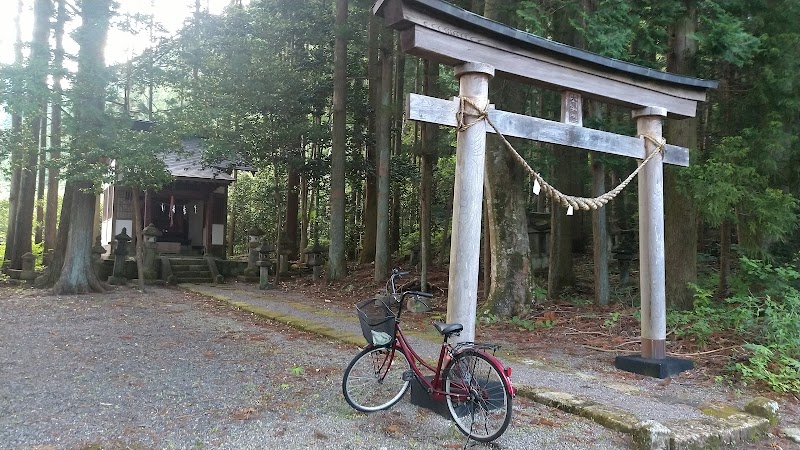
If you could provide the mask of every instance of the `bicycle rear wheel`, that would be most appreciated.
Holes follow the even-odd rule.
[[[410,363],[403,351],[398,348],[372,347],[367,347],[354,358],[345,370],[342,384],[343,394],[347,402],[358,411],[369,412],[386,409],[398,402],[409,388],[411,382],[403,380],[403,373],[410,370]]]
[[[457,354],[446,368],[444,378],[447,404],[453,419],[460,431],[476,441],[485,442],[493,441],[503,434],[509,425],[512,417],[512,399],[507,381],[500,370],[495,367],[484,352],[469,349]]]

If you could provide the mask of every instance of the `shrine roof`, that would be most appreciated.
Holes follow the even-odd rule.
[[[204,181],[215,182],[221,184],[229,184],[234,181],[234,177],[228,173],[234,169],[253,171],[252,167],[233,162],[229,160],[222,160],[213,164],[209,164],[203,161],[203,157],[202,140],[198,138],[192,138],[183,140],[183,151],[179,152],[165,154],[163,158],[166,168],[171,174],[177,178],[193,179],[195,181]]]

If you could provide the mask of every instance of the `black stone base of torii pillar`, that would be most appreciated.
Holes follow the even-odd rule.
[[[663,379],[694,368],[694,364],[692,360],[670,357],[659,359],[646,358],[640,355],[630,355],[626,356],[617,356],[615,359],[615,367],[621,370],[651,377]]]

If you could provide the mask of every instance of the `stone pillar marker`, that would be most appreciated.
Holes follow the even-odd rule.
[[[21,256],[22,262],[22,267],[20,275],[20,279],[31,282],[36,278],[35,268],[35,264],[36,256],[30,252],[28,252]]]
[[[159,256],[157,249],[157,237],[161,236],[162,232],[151,223],[147,227],[143,229],[144,241],[144,274],[145,280],[155,280],[158,276],[155,263]]]
[[[112,285],[124,285],[127,281],[124,268],[128,253],[128,245],[132,238],[127,235],[127,231],[125,227],[123,227],[121,233],[113,237],[117,244],[114,253],[115,256],[113,274],[108,279],[108,283]]]
[[[95,239],[95,243],[91,249],[92,257],[92,261],[93,267],[97,276],[100,277],[102,273],[102,268],[103,264],[102,255],[106,253],[106,250],[101,243],[101,237],[99,234]]]
[[[485,153],[486,149],[486,122],[479,117],[480,112],[468,106],[463,115],[464,124],[479,121],[468,128],[461,130],[457,133],[456,168],[455,172],[452,233],[449,273],[449,285],[447,315],[447,323],[461,323],[464,329],[459,336],[454,338],[454,342],[474,341],[477,309],[477,290],[479,270],[480,244]],[[494,75],[494,68],[488,64],[468,62],[455,68],[455,75],[460,82],[459,97],[469,97],[478,107],[488,109],[488,93],[489,81]]]

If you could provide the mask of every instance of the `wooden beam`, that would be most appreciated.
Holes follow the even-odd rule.
[[[654,85],[641,81],[635,81],[629,77],[597,70],[589,66],[578,68],[542,56],[536,53],[523,50],[510,51],[491,39],[465,32],[452,35],[416,25],[401,32],[403,52],[451,65],[458,65],[467,60],[480,61],[495,66],[498,75],[536,86],[554,90],[569,90],[577,92],[586,97],[637,109],[649,104],[657,104],[667,109],[668,113],[677,117],[695,117],[697,100],[685,98],[656,90]]]
[[[608,132],[497,110],[490,106],[489,117],[504,136],[521,138],[593,151],[641,159],[645,159],[645,143],[643,138],[624,136]],[[408,95],[406,115],[409,119],[453,127],[457,126],[456,114],[461,106],[458,98],[447,100],[415,94]],[[689,165],[689,153],[687,148],[667,144],[665,148],[664,163],[685,167]],[[486,126],[487,131],[494,133],[492,127]]]

